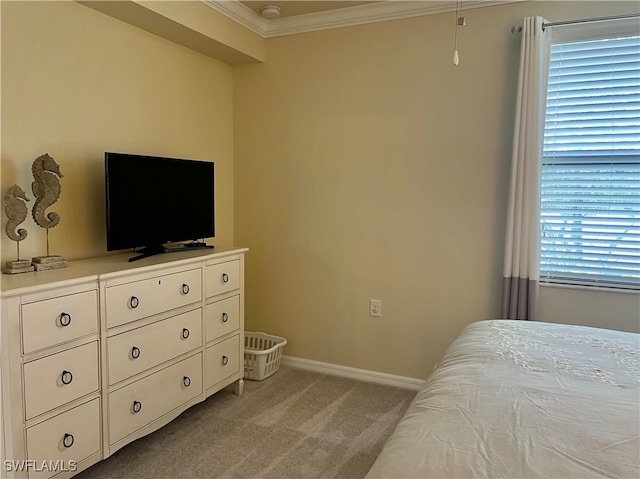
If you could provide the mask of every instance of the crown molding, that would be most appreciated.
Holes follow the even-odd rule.
[[[332,10],[267,20],[256,13],[238,0],[200,0],[205,4],[264,38],[268,38],[349,26],[408,18],[456,11],[456,1],[415,0],[411,1],[384,1]],[[465,0],[464,5],[465,10],[476,8],[520,2],[525,0]]]
[[[268,24],[269,20],[265,19],[243,4],[238,0],[200,0],[206,5],[217,11],[264,38],[266,38],[266,34],[268,30]]]

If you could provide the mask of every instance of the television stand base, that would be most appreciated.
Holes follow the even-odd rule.
[[[141,259],[159,254],[179,252],[208,249],[213,249],[214,245],[208,245],[203,242],[190,242],[192,243],[183,244],[176,246],[169,247],[164,245],[159,245],[147,246],[140,250],[140,254],[132,257],[128,259],[128,262],[133,262]]]
[[[192,242],[183,244],[182,246],[186,249],[203,249],[212,248],[215,246],[209,245],[208,245],[204,242],[194,241]]]

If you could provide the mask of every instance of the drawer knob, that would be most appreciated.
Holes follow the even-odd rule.
[[[191,381],[190,377],[186,376],[184,376],[183,379],[183,384],[185,387],[189,387],[191,385]]]
[[[71,316],[69,313],[63,312],[60,315],[59,322],[60,326],[65,327],[70,325],[71,323]]]
[[[69,448],[73,446],[74,442],[74,437],[72,434],[66,433],[65,432],[63,439],[63,445],[65,448]]]
[[[223,283],[227,283],[229,281],[229,277],[228,274],[224,273],[222,275],[222,281]]]
[[[189,293],[190,289],[188,285],[186,284],[182,284],[181,288],[182,294],[183,294],[185,295]]]
[[[131,355],[132,359],[136,359],[140,357],[141,351],[139,348],[134,346],[131,350]]]
[[[133,296],[132,296],[129,301],[129,304],[130,308],[134,309],[138,307],[139,303],[139,299],[137,297]]]
[[[228,321],[229,317],[228,313],[224,312],[222,314],[222,322],[225,323]]]
[[[223,355],[222,358],[222,365],[225,366],[227,365],[229,360],[228,357]]]
[[[64,369],[61,375],[61,380],[63,384],[67,385],[71,383],[73,379],[73,376],[71,372]]]
[[[182,339],[187,339],[189,337],[190,333],[189,329],[183,327],[181,335]]]
[[[132,409],[133,413],[137,413],[141,411],[142,407],[142,403],[138,401],[134,401],[132,407]]]

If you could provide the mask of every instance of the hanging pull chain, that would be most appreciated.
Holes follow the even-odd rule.
[[[459,26],[465,26],[465,18],[463,15],[463,7],[462,0],[457,0],[456,7],[456,20],[454,42],[454,47],[453,62],[456,67],[459,63],[458,43],[458,30]]]

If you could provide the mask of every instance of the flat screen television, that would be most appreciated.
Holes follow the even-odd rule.
[[[202,241],[215,236],[214,185],[214,162],[110,152],[105,152],[105,171],[107,250],[111,251],[132,248],[142,248],[141,255],[128,259],[131,261],[155,254],[201,248],[211,248]],[[189,243],[171,246],[166,244],[188,242]]]

